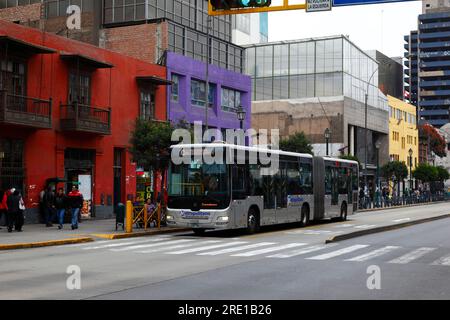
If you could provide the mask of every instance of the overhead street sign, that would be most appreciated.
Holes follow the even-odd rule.
[[[416,0],[333,0],[333,6],[336,7],[343,6],[360,5],[375,4],[390,3],[399,2],[414,1],[418,1]]]
[[[330,11],[332,8],[332,0],[307,0],[306,3],[306,11],[309,12],[328,11]]]

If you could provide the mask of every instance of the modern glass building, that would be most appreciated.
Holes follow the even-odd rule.
[[[365,103],[365,94],[368,93],[368,104],[377,108],[388,110],[387,99],[378,88],[378,62],[356,46],[346,36],[333,36],[331,37],[315,38],[292,41],[275,42],[271,43],[246,46],[246,72],[253,78],[253,101],[308,98],[313,97],[345,96],[360,102]]]
[[[405,81],[407,85],[406,89],[410,102],[418,107],[418,113],[419,119],[432,125],[438,128],[450,122],[449,121],[450,87],[450,58],[449,54],[450,42],[450,8],[442,8],[437,11],[430,10],[418,17],[418,31],[411,32],[410,35],[405,37],[406,60]]]

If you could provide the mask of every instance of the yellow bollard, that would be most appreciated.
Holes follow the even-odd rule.
[[[133,231],[133,206],[131,201],[127,201],[126,208],[126,233],[132,233]]]

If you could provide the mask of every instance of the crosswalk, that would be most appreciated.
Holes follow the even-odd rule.
[[[232,258],[249,258],[286,259],[297,257],[310,261],[327,261],[335,259],[339,259],[344,262],[367,262],[372,261],[383,262],[393,265],[405,265],[411,263],[424,263],[434,266],[450,266],[450,252],[441,252],[443,248],[422,247],[418,248],[407,248],[396,245],[379,245],[334,243],[330,244],[310,244],[303,242],[282,243],[263,241],[258,242],[244,241],[238,238],[228,239],[183,238],[177,237],[155,237],[150,239],[132,239],[109,241],[102,241],[72,246],[73,249],[89,252],[96,252],[100,251],[117,253],[150,254],[181,256],[191,255],[203,258],[225,256]]]

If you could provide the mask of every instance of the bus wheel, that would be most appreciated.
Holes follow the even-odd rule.
[[[259,226],[258,215],[255,209],[251,208],[250,209],[248,215],[247,229],[247,233],[249,234],[253,234],[259,231]]]
[[[347,205],[344,203],[343,202],[341,209],[341,213],[340,220],[343,221],[347,221]]]
[[[205,229],[201,229],[195,228],[197,229],[193,229],[194,234],[197,236],[203,236],[205,233]]]
[[[301,226],[303,226],[304,227],[309,225],[310,219],[309,215],[310,215],[309,207],[305,205],[302,207],[301,214]]]

